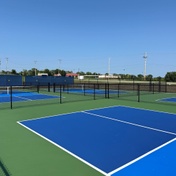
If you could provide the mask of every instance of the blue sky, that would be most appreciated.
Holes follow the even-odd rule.
[[[146,51],[148,53],[146,74],[151,74],[154,76],[164,76],[169,71],[176,71],[176,25],[175,21],[176,17],[176,0],[0,0],[0,48],[1,70],[7,70],[15,69],[19,71],[36,67],[40,70],[47,68],[52,69],[58,68],[75,72],[80,71],[88,72],[86,71],[101,73],[103,74],[108,72],[108,65],[110,59],[110,73],[129,74],[135,74],[133,75],[143,74],[144,70],[144,61],[143,56]],[[5,62],[8,57],[8,63]]]

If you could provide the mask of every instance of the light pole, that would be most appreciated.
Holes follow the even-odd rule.
[[[36,66],[37,61],[34,61],[35,65],[35,77],[37,75],[37,71]]]
[[[147,57],[147,53],[145,52],[143,57],[144,59],[144,80],[146,80],[146,67]]]
[[[110,59],[109,57],[108,64],[108,74],[110,77]]]
[[[6,74],[7,74],[8,62],[8,58],[6,58]]]
[[[1,73],[1,58],[0,60],[0,75]]]
[[[58,75],[59,77],[59,68],[61,71],[61,61],[63,60],[59,59],[59,64]]]

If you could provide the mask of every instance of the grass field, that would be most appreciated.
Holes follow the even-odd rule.
[[[156,101],[156,100],[167,97],[172,97],[176,94],[169,94],[160,93],[147,95],[149,94],[141,96],[141,102],[137,102],[137,98],[133,95],[131,98],[127,97],[123,97],[119,99],[115,98],[109,99],[102,98],[94,100],[91,96],[83,101],[79,101],[79,95],[70,95],[73,99],[77,97],[77,101],[66,101],[60,105],[58,101],[44,103],[40,102],[33,105],[31,104],[22,106],[23,102],[21,105],[15,106],[12,110],[9,108],[0,108],[0,159],[3,164],[10,175],[15,176],[50,176],[48,175],[57,176],[102,176],[102,174],[78,160],[72,156],[50,143],[33,133],[27,130],[18,124],[17,121],[21,121],[27,119],[31,119],[60,114],[105,107],[116,105],[122,105],[162,111],[176,113],[175,103],[164,103]],[[3,174],[0,168],[0,175],[6,174]]]

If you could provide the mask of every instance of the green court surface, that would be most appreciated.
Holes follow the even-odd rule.
[[[0,109],[0,159],[4,166],[6,170],[4,173],[2,166],[0,166],[0,175],[25,176],[102,176],[104,175],[84,163],[65,152],[56,146],[50,143],[42,138],[19,125],[16,121],[39,118],[59,114],[69,113],[79,111],[97,108],[101,108],[116,105],[123,105],[128,106],[167,112],[172,113],[176,113],[175,103],[165,103],[157,101],[162,98],[171,97],[175,94],[156,94],[154,95],[144,95],[140,97],[142,101],[138,102],[136,97],[134,96],[130,98],[125,97],[119,98],[121,99],[115,98],[98,98],[94,100],[90,97],[84,100],[80,99],[79,101],[79,95],[71,95],[69,96],[77,97],[78,99],[74,101],[66,101],[61,104],[56,100],[53,102],[49,102],[45,103],[39,102],[35,104],[30,103],[25,105],[23,104],[15,104],[13,109],[10,109],[9,106]]]

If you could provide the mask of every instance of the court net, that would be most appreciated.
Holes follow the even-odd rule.
[[[8,95],[12,94],[25,93],[29,93],[38,92],[39,90],[38,86],[6,86],[2,87],[1,85],[0,90],[0,94],[10,94]]]
[[[176,93],[176,86],[172,86],[165,84],[155,84],[151,83],[147,84],[132,83],[134,84],[124,83],[118,83],[114,84],[106,83],[99,84],[87,83],[79,83],[77,84],[63,84],[65,85],[57,84],[40,85],[30,86],[20,86],[0,87],[0,107],[5,107],[10,108],[14,107],[42,105],[45,104],[58,104],[70,102],[93,100],[102,99],[113,99],[120,100],[120,99],[136,101],[140,102],[141,101],[152,102],[156,103],[156,100],[170,96],[173,96],[173,93]],[[42,95],[47,95],[49,98],[42,98]],[[38,96],[33,99],[28,96]],[[169,92],[171,94],[165,94]],[[25,94],[30,93],[32,94]],[[51,97],[54,96],[54,98]]]

